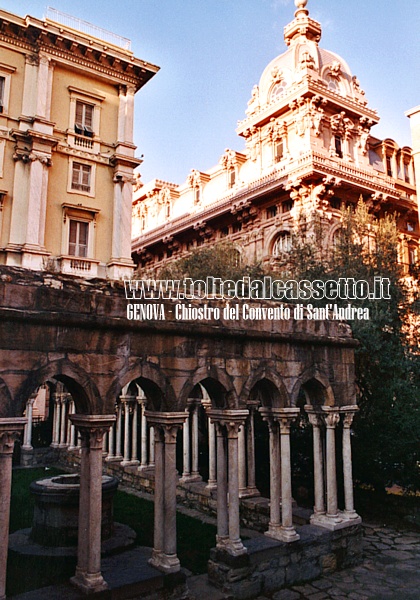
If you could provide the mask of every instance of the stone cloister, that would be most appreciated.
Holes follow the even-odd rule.
[[[240,499],[259,495],[255,479],[254,419],[258,411],[269,431],[270,481],[270,516],[266,536],[287,546],[299,541],[299,533],[292,519],[291,426],[302,410],[302,393],[305,399],[303,408],[312,426],[315,500],[311,526],[334,531],[352,527],[360,522],[353,503],[350,427],[357,410],[354,375],[354,341],[349,327],[340,321],[216,321],[197,323],[174,320],[171,302],[165,301],[165,321],[127,321],[123,285],[101,282],[91,282],[0,267],[0,459],[0,536],[4,541],[8,535],[13,445],[21,434],[24,451],[31,448],[31,411],[36,390],[46,382],[54,382],[54,412],[52,445],[80,454],[80,481],[79,542],[76,572],[72,582],[86,593],[107,588],[101,573],[101,480],[104,464],[115,462],[139,471],[154,470],[154,546],[149,563],[166,574],[180,571],[176,540],[176,493],[178,481],[186,483],[201,480],[198,465],[198,418],[200,410],[207,421],[208,479],[205,484],[217,497],[217,532],[213,562],[242,560],[249,552],[240,535]],[[342,446],[344,505],[338,510],[336,444]],[[7,544],[3,545],[0,557],[0,599],[5,597]],[[182,473],[176,469],[176,440],[182,444]],[[335,433],[341,421],[342,440]]]

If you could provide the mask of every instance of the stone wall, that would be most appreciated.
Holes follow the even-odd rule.
[[[239,600],[256,597],[260,594],[268,594],[287,586],[309,581],[336,570],[356,565],[361,561],[362,551],[362,526],[357,525],[333,532],[318,527],[305,525],[299,528],[300,540],[292,543],[279,542],[266,536],[259,536],[243,542],[249,553],[238,557],[233,557],[225,552],[216,549],[212,549],[208,569],[209,581],[224,592]]]

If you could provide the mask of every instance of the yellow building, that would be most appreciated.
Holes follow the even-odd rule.
[[[419,260],[419,228],[413,157],[410,147],[400,147],[392,139],[378,140],[371,131],[380,119],[377,112],[371,108],[357,78],[343,58],[319,45],[322,31],[320,23],[310,17],[306,0],[295,0],[295,19],[284,28],[286,51],[272,60],[263,71],[258,85],[253,88],[244,119],[238,122],[237,134],[244,140],[244,150],[240,152],[226,149],[215,166],[204,172],[193,169],[181,186],[157,179],[143,185],[139,182],[134,193],[133,212],[133,257],[140,267],[150,272],[156,271],[170,260],[185,256],[196,247],[224,240],[233,241],[245,262],[260,261],[275,268],[290,247],[292,235],[301,216],[317,214],[327,232],[324,240],[325,250],[332,246],[340,224],[341,210],[348,206],[355,206],[361,198],[376,217],[397,213],[400,238],[399,258],[409,272]]]
[[[115,279],[130,275],[133,267],[130,243],[133,170],[141,161],[134,156],[133,131],[134,94],[157,72],[158,67],[134,57],[129,41],[61,13],[53,12],[54,19],[41,20],[28,16],[22,18],[0,9],[0,263],[38,270],[49,270],[91,277],[107,277]]]

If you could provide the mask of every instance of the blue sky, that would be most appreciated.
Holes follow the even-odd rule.
[[[144,162],[140,169],[144,183],[154,177],[182,184],[192,167],[205,171],[216,163],[226,147],[243,150],[242,139],[235,134],[237,121],[244,118],[248,99],[264,68],[274,57],[285,51],[282,27],[292,20],[295,7],[291,0],[91,0],[50,0],[51,6],[131,39],[133,51],[137,57],[161,66],[161,71],[136,95],[135,139],[138,155],[144,154]],[[371,108],[377,109],[382,121],[371,132],[379,138],[391,137],[400,145],[411,145],[409,122],[403,113],[420,103],[420,0],[309,0],[307,7],[312,17],[321,22],[323,33],[320,45],[341,55],[358,78]],[[48,0],[0,0],[0,7],[23,16],[27,14],[40,18],[44,15]]]

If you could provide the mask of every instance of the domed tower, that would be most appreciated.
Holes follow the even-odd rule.
[[[269,63],[263,72],[258,85],[254,86],[246,112],[247,117],[238,124],[237,133],[245,138],[248,159],[255,164],[249,168],[249,176],[263,176],[276,172],[283,175],[283,187],[292,191],[292,199],[314,209],[329,210],[335,187],[350,185],[355,200],[361,195],[398,199],[394,183],[386,177],[378,179],[371,163],[372,157],[369,152],[370,128],[379,121],[376,111],[369,108],[364,92],[344,59],[334,53],[320,47],[321,25],[309,16],[306,0],[295,0],[296,10],[294,20],[284,28],[284,39],[288,49]]]

